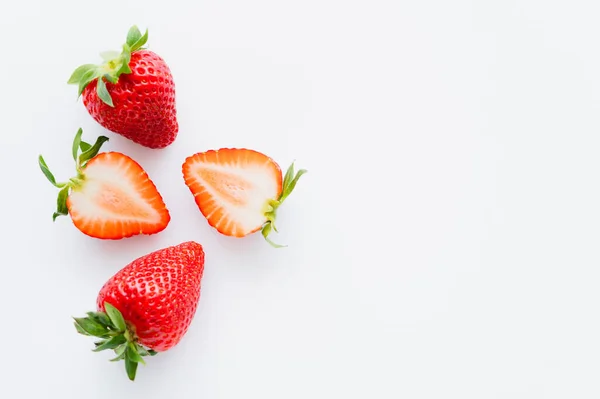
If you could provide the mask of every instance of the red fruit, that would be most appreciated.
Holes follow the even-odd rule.
[[[79,95],[83,94],[83,102],[91,117],[105,128],[121,135],[143,146],[156,149],[168,146],[175,140],[178,132],[178,123],[176,115],[175,86],[169,67],[161,57],[152,51],[142,49],[148,38],[148,31],[143,36],[135,25],[129,32],[122,53],[108,52],[103,54],[105,63],[101,65],[86,64],[77,68],[67,83],[79,85]]]
[[[211,226],[224,235],[238,237],[244,237],[261,229],[264,238],[273,246],[280,247],[268,238],[271,230],[277,231],[275,225],[276,211],[293,190],[299,178],[307,171],[301,169],[295,175],[293,163],[289,168],[284,178],[278,164],[267,156],[254,150],[225,148],[196,154],[187,158],[182,167],[185,182],[194,196],[196,204]]]
[[[124,360],[128,376],[133,381],[135,377],[138,363],[144,363],[143,357],[166,351],[178,344],[186,333],[195,314],[200,296],[201,281],[204,269],[204,252],[201,245],[193,241],[189,241],[153,252],[137,259],[126,266],[107,281],[101,289],[97,298],[97,312],[87,312],[87,318],[75,318],[75,326],[78,332],[84,335],[102,338],[96,345],[95,351],[113,349],[117,355],[116,360]]]
[[[155,234],[165,229],[170,221],[170,214],[158,190],[141,166],[135,161],[122,153],[114,152],[98,153],[102,145],[109,139],[101,135],[93,146],[81,140],[82,129],[78,129],[73,145],[73,157],[76,162],[77,176],[64,183],[57,183],[40,154],[39,160],[40,168],[52,184],[60,189],[57,202],[57,210],[53,216],[53,220],[62,215],[70,215],[72,222],[80,231],[89,236],[102,239],[120,239],[140,234]]]

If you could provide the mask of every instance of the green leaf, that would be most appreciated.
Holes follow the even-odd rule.
[[[125,353],[127,346],[128,345],[123,345],[116,347],[114,351],[117,356],[117,357],[109,360],[113,362],[121,360],[125,358]]]
[[[123,60],[121,68],[118,72],[117,70],[117,75],[124,74],[130,74],[132,71],[129,66],[129,64],[131,60],[131,49],[127,44],[123,44],[123,51],[122,56]]]
[[[114,107],[114,105],[111,97],[106,87],[106,84],[102,78],[103,77],[99,77],[97,81],[97,94],[100,99],[109,106]]]
[[[101,58],[106,62],[116,59],[120,56],[120,53],[118,51],[110,50],[109,51],[105,51],[100,53]]]
[[[93,74],[93,72],[97,67],[96,65],[92,64],[86,64],[79,66],[72,74],[67,83],[70,84],[79,84],[82,80],[82,79],[86,74],[87,73],[91,71]]]
[[[114,75],[109,74],[105,74],[104,77],[107,81],[114,84],[118,82],[118,77]]]
[[[272,228],[271,223],[269,222],[267,222],[262,228],[261,232],[264,238],[266,239],[271,232]]]
[[[79,333],[86,336],[92,336],[80,326],[76,323],[74,323],[74,325],[78,333]]]
[[[134,381],[135,379],[136,374],[138,366],[138,363],[133,361],[127,356],[125,354],[125,366],[128,377],[131,381]]]
[[[108,330],[103,326],[99,323],[91,319],[87,318],[74,318],[75,322],[81,329],[89,334],[89,335],[104,338],[108,336]]]
[[[118,331],[124,332],[126,329],[126,324],[121,312],[111,304],[107,302],[104,303],[106,312],[112,323]]]
[[[43,155],[39,155],[39,160],[38,158],[39,165],[42,171],[48,180],[56,187],[61,187],[56,182],[55,178],[49,169],[42,156]]]
[[[84,73],[79,82],[78,92],[78,96],[82,96],[81,95],[88,84],[98,77],[96,73],[96,70],[88,70],[88,71]]]
[[[119,355],[123,354],[124,355],[127,348],[127,345],[122,345],[124,346],[120,346],[114,349],[115,353],[115,354]]]
[[[80,148],[82,152],[85,152],[91,148],[91,144],[87,143],[88,142],[81,141],[80,144]]]
[[[81,137],[83,132],[82,128],[79,128],[74,139],[72,147],[72,155],[74,160],[77,161],[77,158],[81,141]]]
[[[58,195],[57,202],[57,210],[55,214],[62,215],[68,215],[67,200],[69,193],[70,186],[66,186],[60,190]],[[53,220],[55,220],[57,216],[53,216]]]
[[[109,360],[112,362],[114,362],[125,359],[125,354],[123,351],[122,353],[118,353],[116,357]],[[126,346],[122,346],[122,348],[126,349]]]
[[[291,194],[295,187],[298,181],[303,174],[307,173],[307,170],[303,169],[302,169],[297,172],[297,173],[293,179],[291,180],[287,186],[284,186],[282,195],[279,201],[281,203]]]
[[[95,157],[98,153],[105,142],[109,141],[108,137],[104,136],[99,136],[96,141],[94,145],[92,146],[86,151],[79,156],[79,162],[81,166],[84,166],[86,162]]]
[[[158,354],[157,352],[151,349],[148,349],[137,343],[135,343],[135,345],[136,349],[140,356],[144,357],[145,356],[154,356]]]
[[[104,350],[113,349],[114,349],[126,343],[126,339],[124,335],[117,335],[105,341],[101,344],[96,347],[93,351],[95,352],[99,352]]]
[[[144,359],[140,355],[137,350],[136,346],[133,342],[129,342],[128,344],[128,348],[126,350],[126,357],[127,357],[131,360],[137,363],[145,363]]]
[[[102,312],[87,312],[88,317],[96,321],[106,327],[112,327],[112,323],[110,319],[106,313]]]
[[[287,246],[274,243],[269,237],[268,237],[271,232],[272,228],[271,222],[267,222],[263,227],[261,231],[262,234],[264,238],[269,244],[275,248],[282,248]]]
[[[126,42],[129,47],[131,47],[136,43],[137,43],[142,36],[142,35],[139,29],[135,24],[134,26],[132,26],[128,32]]]
[[[283,181],[283,191],[287,187],[292,180],[294,175],[294,162],[292,162],[292,163],[287,170]]]
[[[148,39],[148,30],[146,30],[143,36],[142,36],[134,43],[130,45],[130,52],[134,52],[142,48],[146,43]]]
[[[64,183],[57,183],[54,176],[53,175],[50,171],[45,161],[41,155],[39,155],[38,161],[40,168],[46,177],[54,186],[58,188],[62,188],[66,186],[68,184]]]
[[[150,356],[150,351],[145,348],[137,343],[135,343],[135,347],[140,356]]]

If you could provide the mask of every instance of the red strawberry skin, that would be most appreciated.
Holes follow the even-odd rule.
[[[196,311],[200,296],[201,284],[204,268],[204,248],[198,243],[190,241],[158,250],[135,260],[122,269],[107,281],[100,291],[97,300],[98,311],[105,311],[104,302],[108,302],[119,310],[137,337],[139,343],[157,352],[163,352],[178,344],[187,331]]]
[[[85,107],[94,120],[106,129],[119,134],[145,147],[156,149],[163,148],[169,145],[176,139],[179,128],[177,119],[174,81],[170,69],[164,60],[154,52],[147,50],[139,50],[132,53],[129,65],[132,72],[120,75],[116,84],[106,82],[106,86],[113,102],[113,107],[103,102],[99,97],[96,91],[96,80],[87,85],[82,94]]]

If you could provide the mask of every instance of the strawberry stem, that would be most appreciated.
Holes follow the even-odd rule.
[[[113,350],[117,356],[110,361],[124,360],[126,372],[131,381],[135,380],[137,369],[139,363],[145,364],[144,356],[155,356],[157,352],[146,348],[138,343],[133,327],[126,322],[119,310],[108,302],[104,302],[104,306],[105,312],[87,312],[87,317],[79,318],[74,318],[74,325],[78,333],[83,335],[96,337],[101,339],[94,343],[95,347],[92,352],[100,352],[106,350]]]
[[[131,54],[143,48],[148,39],[148,30],[142,35],[138,27],[133,25],[128,32],[126,42],[122,47],[121,53],[111,51],[102,53],[101,56],[105,62],[99,65],[91,64],[84,64],[75,69],[67,83],[78,85],[78,96],[80,96],[88,85],[96,80],[96,93],[101,100],[109,106],[114,107],[114,104],[107,87],[105,80],[113,84],[117,83],[121,74],[128,74],[132,73],[129,64],[131,60]]]
[[[57,210],[52,214],[53,222],[57,217],[68,215],[68,209],[66,203],[71,190],[80,188],[84,182],[85,178],[83,170],[89,161],[96,156],[104,143],[110,139],[104,136],[99,136],[94,145],[91,145],[81,140],[82,132],[81,127],[77,132],[74,139],[72,147],[72,155],[75,161],[76,165],[77,176],[71,178],[66,182],[58,183],[46,163],[42,155],[39,155],[38,162],[41,170],[51,184],[60,189],[57,199]]]
[[[261,232],[265,240],[273,247],[278,248],[286,247],[287,246],[274,243],[269,237],[269,234],[273,231],[278,232],[275,223],[277,209],[292,192],[301,176],[307,172],[307,170],[302,169],[295,173],[294,168],[294,161],[287,170],[284,179],[283,178],[282,192],[278,200],[270,199],[265,206],[264,213],[268,221],[262,227]]]

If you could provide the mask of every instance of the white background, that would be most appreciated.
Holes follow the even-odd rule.
[[[514,0],[510,1],[345,1],[339,0],[111,1],[94,2],[29,0],[5,2],[0,6],[0,73],[2,202],[1,381],[3,398],[329,398],[598,398],[600,394],[599,248],[600,8],[597,1]],[[92,340],[76,334],[70,318],[93,308],[98,290],[108,277],[139,255],[187,240],[202,242],[207,253],[201,301],[190,331],[176,348],[151,359],[133,384],[126,379],[123,365],[108,362],[111,353],[92,354]],[[105,149],[123,151],[140,162],[160,189],[173,217],[168,229],[156,236],[108,242],[91,239],[78,232],[66,217],[52,223],[56,192],[38,169],[37,155],[41,153],[60,180],[74,173],[69,146],[78,127],[89,141],[104,133],[111,138]],[[162,151],[144,149],[95,125],[67,80],[75,66],[100,60],[99,51],[120,48],[132,23],[149,29],[149,48],[166,58],[176,79],[180,134],[175,144]],[[199,213],[179,173],[184,158],[194,152],[227,146],[248,147],[263,151],[286,167],[293,160],[308,171],[280,212],[278,240],[290,246],[274,251],[256,235],[241,241],[218,236]]]

